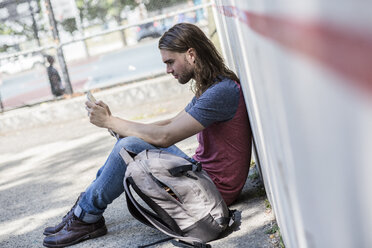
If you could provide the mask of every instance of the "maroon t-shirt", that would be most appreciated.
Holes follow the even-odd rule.
[[[197,161],[201,162],[204,170],[208,173],[216,185],[227,205],[231,204],[236,200],[244,185],[248,175],[251,156],[251,144],[252,136],[243,94],[239,84],[229,79],[225,79],[220,82],[210,87],[198,98],[195,97],[185,110],[206,128],[197,135],[199,145],[193,158]]]

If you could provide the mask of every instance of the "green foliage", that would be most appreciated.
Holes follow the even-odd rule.
[[[259,176],[257,172],[255,172],[251,174],[250,173],[249,177],[252,181],[253,180],[259,179]]]
[[[284,242],[281,235],[280,236],[279,244],[280,248],[285,248]]]
[[[77,27],[75,18],[69,18],[64,20],[61,22],[61,26],[62,25],[64,30],[72,34],[73,34],[73,32],[77,30]]]
[[[34,30],[33,32],[32,26],[28,25],[25,23],[24,23],[22,19],[17,19],[13,21],[12,21],[11,25],[6,24],[2,24],[0,27],[0,34],[3,35],[12,35],[16,36],[19,35],[26,36],[28,40],[29,39],[33,39],[34,35]],[[16,25],[17,29],[13,29]]]
[[[272,227],[265,232],[267,234],[274,234],[278,231],[280,230],[278,225],[277,224],[276,222],[275,224],[271,226]]]
[[[76,0],[76,4],[78,9],[80,13],[80,17],[82,20],[85,19],[91,21],[98,21],[102,24],[113,18],[117,23],[120,23],[122,19],[120,15],[127,6],[131,9],[137,6],[142,1],[130,0]],[[157,10],[180,3],[185,3],[187,0],[164,0],[160,1],[156,0],[143,0],[142,2],[144,3],[148,11],[152,11]]]
[[[14,17],[10,20],[8,20],[0,25],[0,35],[6,35],[26,37],[27,40],[31,40],[35,39],[36,34],[32,24],[30,25],[32,22],[31,12],[28,11],[26,16],[18,15]],[[41,0],[30,0],[29,4],[30,3],[36,3],[36,7],[34,7],[32,12],[36,23],[36,27],[39,33],[44,32],[48,32],[43,24],[43,14],[41,10]],[[3,44],[1,48],[0,47],[0,52],[5,52],[9,48],[15,45],[13,44]],[[18,4],[18,1],[8,1],[4,7],[7,7],[7,4],[14,5]]]
[[[252,168],[256,165],[254,160],[251,160],[250,167],[251,168]]]
[[[85,19],[91,21],[98,20],[102,25],[110,19],[115,19],[119,23],[121,19],[120,15],[124,8],[127,6],[131,7],[136,6],[135,0],[104,0],[99,1],[95,0],[76,0],[76,4],[78,9],[80,13],[80,18]]]
[[[9,46],[5,44],[6,45],[0,46],[0,53],[6,52],[9,47]]]
[[[271,205],[268,199],[265,199],[265,205],[266,209],[272,209]]]
[[[0,34],[3,35],[11,35],[15,34],[15,31],[11,28],[4,24],[3,23],[0,27]]]
[[[176,4],[182,3],[186,3],[188,1],[184,0],[164,0],[160,1],[154,0],[148,0],[150,1],[145,1],[145,5],[148,11],[151,11],[158,10],[165,7],[172,6]]]
[[[133,9],[138,6],[141,2],[144,3],[148,11],[153,11],[181,3],[186,3],[188,0],[164,0],[160,1],[156,0],[75,0],[79,13],[81,21],[88,21],[88,23],[104,24],[111,20],[115,20],[117,24],[121,25],[122,21],[121,13],[126,9]],[[35,32],[29,20],[32,17],[21,17],[11,21],[9,25],[5,23],[0,26],[0,35],[7,35],[22,36],[27,38],[27,40],[33,40],[35,37]],[[46,4],[41,0],[29,0],[33,3],[37,2],[33,10],[36,23],[37,30],[39,33],[46,33],[50,32],[46,27],[45,19],[41,10],[41,4]],[[74,18],[64,20],[60,23],[65,31],[72,33],[77,30],[77,24]],[[6,51],[8,47],[3,45],[0,49],[0,51]]]
[[[276,247],[279,246],[281,248],[285,248],[285,247],[280,231],[280,229],[277,223],[275,221],[274,223],[271,227],[271,228],[265,231],[266,234],[272,234],[270,235],[276,234],[279,239]]]

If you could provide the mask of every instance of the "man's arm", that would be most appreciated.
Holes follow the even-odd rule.
[[[177,118],[181,116],[185,111],[186,110],[183,110],[180,112],[175,116],[169,119],[162,120],[155,122],[151,123],[153,124],[161,126],[168,124],[173,121]]]
[[[142,139],[147,142],[156,146],[162,147],[166,147],[170,146],[203,130],[204,128],[201,124],[190,115],[184,111],[181,112],[174,118],[159,123],[146,124],[138,123],[118,118],[111,115],[108,110],[108,106],[100,101],[97,104],[86,102],[87,108],[90,114],[90,122],[97,126],[111,129],[121,136],[135,136]]]

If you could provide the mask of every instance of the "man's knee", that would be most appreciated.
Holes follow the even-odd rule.
[[[143,150],[147,148],[144,147],[148,144],[146,142],[139,138],[133,136],[129,136],[121,139],[116,143],[115,148],[119,153],[122,148],[123,148],[127,150],[128,152],[133,154],[137,154]]]

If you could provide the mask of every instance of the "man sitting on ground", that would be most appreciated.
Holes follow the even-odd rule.
[[[161,149],[180,156],[192,161],[199,161],[216,185],[227,205],[231,204],[236,200],[244,185],[248,175],[251,155],[251,133],[244,99],[239,80],[235,74],[225,66],[221,57],[212,43],[198,27],[192,24],[180,23],[169,29],[159,40],[159,47],[162,59],[166,66],[167,73],[171,73],[181,84],[186,84],[193,78],[195,96],[187,106],[174,118],[149,124],[138,123],[122,119],[112,115],[108,106],[101,101],[86,103],[91,123],[99,127],[110,129],[125,138],[119,138],[107,160],[97,173],[96,178],[80,197],[69,213],[63,218],[61,223],[56,226],[46,228],[44,234],[48,235],[44,240],[44,246],[51,247],[62,247],[72,245],[87,239],[101,236],[107,233],[103,212],[111,202],[124,192],[123,181],[126,169],[126,165],[120,155],[120,150],[124,148],[131,153],[137,154],[146,149]],[[199,145],[194,156],[190,158],[173,144],[197,134]]]

